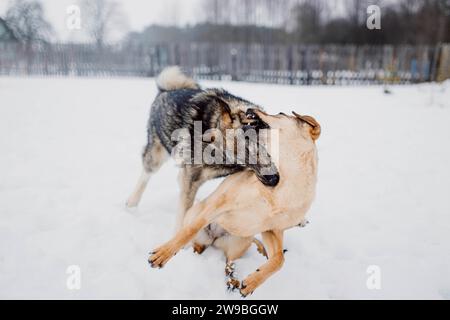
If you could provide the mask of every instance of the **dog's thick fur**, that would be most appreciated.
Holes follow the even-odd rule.
[[[256,109],[247,111],[247,113],[254,113],[258,119],[274,129],[279,130],[279,157],[276,165],[279,169],[280,181],[276,187],[270,188],[261,184],[252,172],[246,171],[237,173],[227,177],[214,193],[204,200],[192,207],[187,213],[183,228],[169,241],[155,250],[148,260],[153,267],[161,267],[184,246],[192,240],[197,245],[213,245],[223,250],[227,259],[226,272],[229,276],[229,285],[240,288],[242,296],[250,294],[272,274],[281,268],[284,262],[283,241],[284,230],[304,223],[305,216],[314,198],[317,175],[318,159],[315,141],[320,136],[320,126],[313,117],[296,115],[290,116],[282,114],[272,116]],[[251,274],[241,283],[233,277],[233,261],[243,255],[252,243],[254,235],[261,233],[266,250],[260,246],[259,250],[267,255],[268,261]]]
[[[208,89],[202,90],[196,82],[182,73],[178,67],[168,67],[158,77],[156,81],[159,92],[152,105],[148,126],[148,142],[143,153],[143,172],[134,191],[128,200],[127,207],[137,206],[145,189],[151,174],[158,170],[177,144],[172,138],[173,132],[178,129],[188,129],[192,138],[194,135],[194,121],[202,121],[202,134],[208,129],[217,129],[221,131],[224,138],[226,129],[238,129],[244,127],[245,113],[248,108],[259,109],[261,108],[241,98],[235,96],[221,89]],[[228,175],[248,168],[252,170],[264,184],[274,186],[279,182],[279,175],[268,154],[265,165],[255,164],[209,164],[182,164],[179,180],[181,191],[180,211],[177,221],[177,230],[181,225],[186,211],[192,206],[197,190],[207,180]],[[261,169],[266,166],[272,167],[273,174],[264,175]]]

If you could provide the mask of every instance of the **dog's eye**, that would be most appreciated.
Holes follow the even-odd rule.
[[[277,115],[281,115],[286,116],[286,114],[282,112],[281,112]]]

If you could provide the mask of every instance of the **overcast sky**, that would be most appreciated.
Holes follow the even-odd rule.
[[[156,23],[161,24],[165,23],[172,24],[176,21],[178,25],[183,25],[187,23],[192,23],[201,18],[201,14],[199,10],[201,0],[115,0],[120,4],[127,19],[126,23],[129,29],[139,31],[149,24]],[[83,30],[70,31],[66,25],[67,15],[66,11],[69,6],[75,4],[79,4],[78,0],[40,0],[44,7],[46,18],[50,21],[54,28],[58,39],[62,41],[69,40],[82,40],[84,37]],[[0,0],[0,16],[4,15],[11,0]],[[83,13],[81,11],[81,19]]]

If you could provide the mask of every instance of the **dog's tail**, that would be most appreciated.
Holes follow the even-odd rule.
[[[159,92],[167,91],[183,89],[198,89],[201,87],[193,79],[187,76],[182,72],[178,66],[173,66],[165,68],[156,78],[156,82]]]

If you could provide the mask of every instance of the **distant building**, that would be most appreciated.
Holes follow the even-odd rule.
[[[5,21],[1,17],[0,19],[0,43],[5,42],[16,42],[17,40],[17,39],[12,31],[8,26]]]

